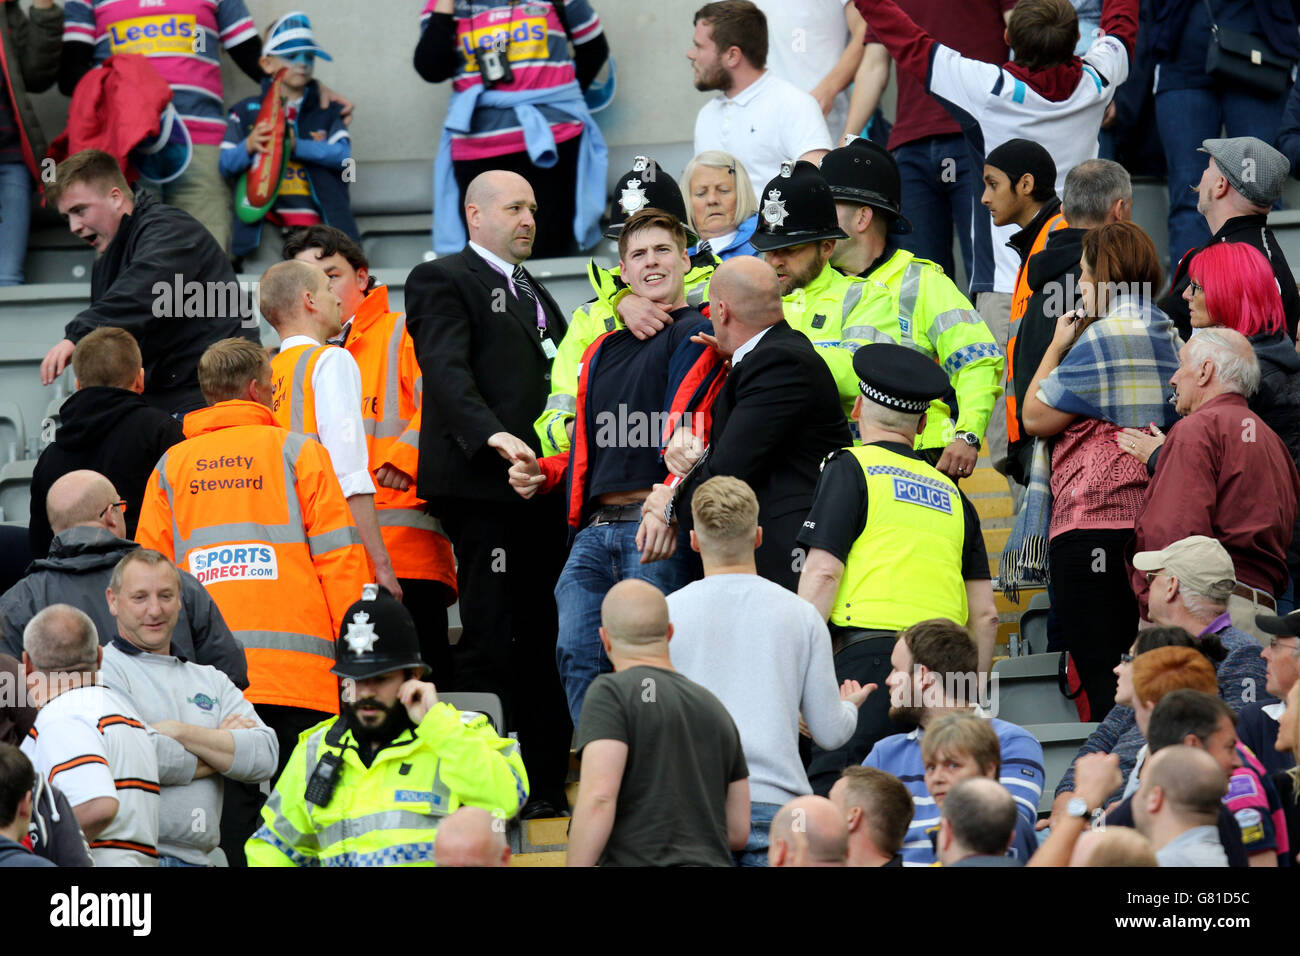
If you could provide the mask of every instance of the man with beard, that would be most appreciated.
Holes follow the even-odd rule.
[[[361,600],[349,607],[336,647],[335,674],[343,679],[343,713],[305,732],[262,812],[263,823],[245,847],[250,866],[361,866],[434,865],[436,832],[442,820],[463,805],[481,807],[503,820],[513,817],[528,795],[527,776],[515,741],[498,736],[485,716],[439,702],[434,685],[420,680],[429,669],[421,660],[418,637],[411,616],[395,598],[369,584]]]
[[[766,183],[775,176],[782,161],[794,157],[816,164],[833,145],[820,107],[811,95],[765,69],[768,51],[767,21],[762,11],[749,0],[726,0],[703,5],[696,13],[692,45],[686,55],[693,65],[695,89],[720,92],[698,112],[694,132],[694,154],[716,149],[728,152],[744,165],[753,184]]]
[[[930,865],[936,857],[926,833],[939,823],[939,811],[926,786],[921,741],[925,728],[949,713],[970,713],[985,717],[977,707],[977,650],[967,630],[947,620],[935,619],[914,624],[900,635],[891,654],[892,670],[887,682],[890,693],[890,720],[915,729],[879,740],[862,765],[886,771],[901,779],[913,796],[915,811],[902,850],[904,865]],[[1012,794],[1018,813],[1033,825],[1045,777],[1042,748],[1036,739],[1020,726],[989,717],[999,741],[1002,767],[999,782]]]

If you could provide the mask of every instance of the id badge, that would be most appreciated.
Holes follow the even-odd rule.
[[[557,353],[557,348],[553,341],[548,338],[543,338],[541,341],[542,348],[547,360],[554,359]]]

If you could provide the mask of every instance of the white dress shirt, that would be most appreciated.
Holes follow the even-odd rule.
[[[731,358],[730,363],[732,369],[734,370],[745,356],[754,349],[764,335],[770,330],[771,326],[763,330],[736,349]]]
[[[376,492],[369,470],[369,459],[363,423],[361,378],[359,368],[353,356],[342,347],[330,347],[316,363],[312,377],[318,435],[329,454],[345,497]],[[309,336],[296,334],[281,341],[281,351],[303,345],[318,347],[321,343]]]

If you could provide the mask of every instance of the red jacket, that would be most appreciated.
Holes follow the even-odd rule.
[[[107,58],[101,67],[88,72],[77,85],[71,100],[67,127],[52,143],[47,154],[57,162],[84,149],[101,149],[116,158],[130,183],[139,176],[129,159],[130,151],[143,140],[156,136],[160,130],[160,115],[172,98],[172,90],[143,55],[119,54]]]

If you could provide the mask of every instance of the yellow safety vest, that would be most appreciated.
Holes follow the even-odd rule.
[[[963,506],[955,483],[924,461],[873,444],[846,449],[864,470],[868,499],[866,527],[849,552],[830,618],[834,625],[864,629],[901,630],[928,618],[946,618],[964,626],[968,616],[965,586],[961,571],[965,529]]]

